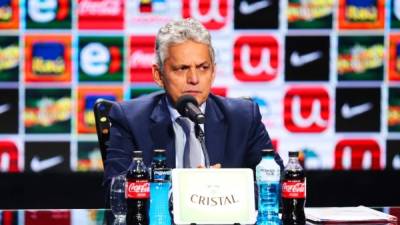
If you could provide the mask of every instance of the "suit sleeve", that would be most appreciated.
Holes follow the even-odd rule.
[[[133,137],[127,124],[128,124],[123,108],[120,103],[115,103],[111,109],[109,115],[111,126],[109,140],[107,144],[108,148],[107,149],[104,172],[104,182],[107,186],[112,178],[112,177],[125,172],[128,168],[131,162],[132,154],[133,149],[136,145]]]
[[[249,131],[249,138],[247,146],[246,161],[247,166],[254,169],[261,159],[261,149],[273,149],[272,142],[264,125],[261,119],[262,119],[258,105],[252,101],[252,119],[251,123],[252,123],[251,127]],[[283,168],[283,163],[278,153],[275,153],[275,160],[281,168],[281,171]]]

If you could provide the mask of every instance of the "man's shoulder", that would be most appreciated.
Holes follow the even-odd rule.
[[[226,116],[232,116],[236,117],[238,116],[242,117],[243,116],[247,117],[252,114],[255,106],[254,102],[249,98],[239,97],[241,98],[234,98],[218,96],[214,95],[210,95],[211,98]]]
[[[123,101],[118,102],[119,106],[120,105],[121,109],[127,113],[136,113],[145,111],[150,110],[156,105],[165,94],[163,91],[160,91],[156,92],[141,96],[134,99]]]
[[[232,111],[239,111],[252,109],[254,107],[254,103],[253,102],[250,98],[242,97],[235,98],[218,96],[216,95],[210,95],[213,100],[218,104],[216,105],[222,106],[225,110]]]

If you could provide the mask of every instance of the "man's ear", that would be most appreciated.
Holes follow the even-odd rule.
[[[213,84],[215,79],[216,73],[216,65],[214,62],[213,67],[212,76],[212,80],[211,84]]]
[[[153,64],[152,67],[152,73],[153,79],[159,86],[163,88],[164,86],[163,80],[162,77],[162,73],[159,67],[155,64]]]

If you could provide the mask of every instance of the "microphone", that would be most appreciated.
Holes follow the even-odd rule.
[[[210,168],[210,162],[208,152],[205,143],[205,135],[202,129],[199,124],[204,124],[205,120],[205,116],[200,109],[199,109],[197,100],[192,96],[190,95],[183,95],[177,100],[176,107],[177,110],[182,116],[187,117],[193,122],[195,123],[195,134],[201,145],[201,147],[204,157],[205,168]]]
[[[192,96],[190,95],[183,95],[177,100],[176,107],[177,111],[183,116],[188,118],[195,123],[200,124],[204,124],[205,120],[205,116],[200,109],[199,109],[197,100]]]

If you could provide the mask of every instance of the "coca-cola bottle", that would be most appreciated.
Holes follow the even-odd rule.
[[[148,225],[149,223],[148,207],[150,194],[149,183],[149,177],[147,169],[143,162],[142,151],[133,151],[133,160],[131,165],[127,172],[126,177],[126,186],[125,195],[127,203],[127,212],[126,221],[127,225]]]
[[[289,160],[284,170],[282,182],[282,220],[283,224],[305,224],[305,217],[304,210],[306,194],[306,179],[304,170],[300,164],[298,159],[299,153],[296,151],[290,151],[289,154]]]

